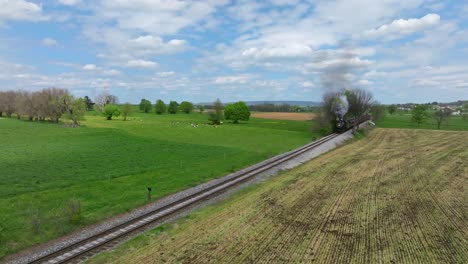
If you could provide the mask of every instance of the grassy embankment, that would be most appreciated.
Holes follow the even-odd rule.
[[[207,115],[198,113],[170,115],[162,115],[135,113],[129,121],[116,120],[107,121],[101,116],[88,115],[80,128],[66,128],[56,124],[31,122],[4,118],[0,120],[0,257],[31,245],[46,241],[77,229],[83,226],[146,203],[147,187],[152,187],[154,199],[223,175],[262,160],[272,155],[303,145],[311,140],[310,122],[258,119],[236,125],[228,123],[217,127],[201,125],[207,122]],[[199,127],[193,128],[190,123],[198,123]]]
[[[439,131],[396,129],[376,129],[366,138],[347,145],[321,156],[299,167],[261,184],[255,188],[248,188],[221,204],[211,206],[196,212],[183,219],[149,232],[124,244],[117,249],[93,259],[91,263],[264,263],[441,263],[468,263],[468,218],[468,193],[465,188],[468,184],[468,132]]]

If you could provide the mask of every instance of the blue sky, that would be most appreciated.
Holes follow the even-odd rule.
[[[246,100],[296,100],[319,101],[323,92],[329,89],[359,87],[370,90],[381,103],[468,100],[468,1],[378,0],[303,1],[295,0],[230,1],[122,0],[63,0],[51,1],[15,0],[0,0],[0,90],[18,89],[35,90],[50,87],[68,88],[75,95],[93,97],[103,91],[117,95],[121,102],[138,102],[141,98],[201,102],[208,102],[219,98],[223,101]]]

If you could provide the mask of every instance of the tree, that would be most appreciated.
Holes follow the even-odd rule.
[[[0,98],[1,102],[0,101],[2,111],[5,113],[8,118],[11,118],[12,114],[15,113],[16,107],[16,99],[17,93],[13,91],[7,91],[2,93]]]
[[[225,119],[234,121],[232,122],[237,124],[239,120],[244,121],[248,121],[250,117],[250,111],[248,107],[244,102],[240,101],[235,103],[227,105],[224,110]]]
[[[79,126],[79,121],[83,119],[84,116],[87,109],[86,99],[82,98],[75,99],[72,95],[68,98],[64,100],[69,100],[69,103],[67,103],[67,108],[66,115],[69,119],[73,121],[73,125],[75,126]]]
[[[4,116],[3,115],[4,110],[5,112],[4,98],[5,100],[5,92],[0,91],[0,117]]]
[[[182,101],[184,102],[181,102],[180,106],[180,110],[186,113],[187,114],[191,113],[193,109],[194,108],[193,103],[186,101]]]
[[[224,118],[223,111],[223,105],[219,98],[214,102],[213,106],[213,110],[215,111],[210,112],[209,117],[209,119],[213,125],[219,125]]]
[[[198,108],[200,113],[203,113],[205,111],[205,107],[203,105],[199,105]]]
[[[171,114],[176,114],[178,110],[179,104],[175,101],[170,101],[168,109],[168,112]]]
[[[98,111],[104,111],[105,106],[109,104],[114,104],[114,105],[118,103],[118,99],[117,96],[109,94],[107,91],[103,91],[95,97],[95,106],[96,106]]]
[[[36,114],[36,110],[33,103],[34,93],[29,92],[25,91],[19,91],[16,97],[16,106],[15,106],[18,117],[21,115],[23,116],[27,116],[31,122]]]
[[[355,89],[347,90],[344,92],[348,102],[349,107],[348,110],[348,116],[353,117],[358,117],[363,115],[369,112],[374,102],[373,103],[373,98],[372,93],[360,88],[353,88]]]
[[[418,124],[418,126],[424,122],[428,117],[427,106],[425,105],[417,105],[411,110],[412,116],[412,121]]]
[[[139,109],[143,112],[145,113],[149,113],[151,111],[152,105],[150,101],[145,99],[141,99],[141,101],[139,105]]]
[[[70,96],[69,92],[65,89],[55,88],[50,88],[42,91],[43,92],[42,96],[43,96],[43,103],[40,107],[45,109],[41,110],[45,111],[45,115],[49,117],[52,122],[58,123],[62,115],[66,113],[67,107],[67,102],[64,100]]]
[[[95,103],[87,96],[85,96],[84,99],[86,107],[86,110],[89,111],[93,110],[94,105]]]
[[[443,122],[448,120],[451,114],[451,110],[449,109],[440,109],[436,111],[435,111],[433,116],[437,123],[437,127],[439,130],[442,123]]]
[[[120,116],[121,112],[118,106],[113,104],[107,104],[102,112],[102,113],[107,119],[108,120],[112,120],[112,117],[116,117]]]
[[[464,104],[463,108],[462,117],[463,120],[468,121],[468,104]]]
[[[397,106],[393,104],[391,105],[389,105],[388,108],[388,112],[392,115],[396,112],[397,108]]]
[[[18,91],[12,91],[0,92],[0,111],[2,116],[4,112],[7,117],[11,117],[15,112],[18,119],[22,116],[27,116],[29,120],[37,120],[44,121],[47,117],[53,122],[57,123],[63,114],[66,114],[68,105],[71,103],[71,95],[67,89],[53,88],[48,88],[36,92]]]
[[[125,103],[122,107],[122,111],[123,121],[126,121],[128,116],[130,115],[132,111],[131,104],[129,103]]]
[[[377,102],[374,102],[374,103],[371,107],[370,111],[373,121],[377,123],[378,121],[382,120],[385,116],[386,111],[385,106],[381,105]]]
[[[159,115],[162,115],[160,114],[166,113],[167,109],[167,107],[163,100],[158,99],[156,102],[155,107],[155,113]]]

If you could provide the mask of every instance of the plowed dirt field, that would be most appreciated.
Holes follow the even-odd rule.
[[[289,120],[304,121],[311,120],[315,117],[315,113],[305,113],[285,112],[255,112],[251,113],[252,117],[263,118],[270,119]]]
[[[337,149],[255,187],[247,189],[225,202],[199,211],[184,219],[125,244],[113,252],[98,257],[94,262],[147,263],[316,263],[468,263],[468,132],[433,131],[393,129],[377,129],[365,138]]]

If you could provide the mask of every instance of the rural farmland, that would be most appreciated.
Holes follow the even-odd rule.
[[[301,167],[285,172],[269,181],[242,191],[226,202],[206,208],[172,224],[166,225],[128,242],[115,250],[94,259],[90,263],[204,263],[211,262],[264,263],[268,262],[319,263],[466,263],[468,259],[467,237],[468,233],[468,196],[466,189],[468,174],[467,160],[468,156],[468,132],[392,129],[376,129],[366,137],[312,160]]]
[[[147,203],[146,187],[152,187],[152,200],[226,174],[311,141],[310,123],[303,121],[253,119],[249,122],[236,125],[228,123],[218,127],[203,124],[207,122],[207,115],[196,113],[191,114],[161,115],[136,113],[127,121],[117,120],[107,121],[101,116],[90,112],[79,128],[71,129],[54,124],[29,122],[13,119],[0,119],[0,133],[2,137],[0,148],[0,202],[1,234],[0,257],[26,247],[57,237],[116,214],[125,212],[137,206]],[[73,211],[78,205],[81,209],[77,215]],[[193,122],[200,124],[197,128],[192,127]]]
[[[318,263],[331,264],[468,263],[468,1],[418,0],[333,0],[321,1],[299,0],[117,0],[0,0],[0,264],[139,263]]]

